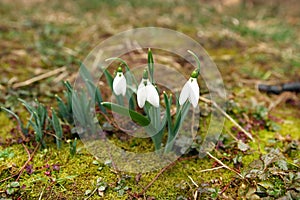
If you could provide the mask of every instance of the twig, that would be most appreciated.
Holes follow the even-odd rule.
[[[222,166],[227,169],[235,173],[243,179],[245,178],[239,173],[233,169],[226,165],[221,161],[215,157],[213,156],[208,152],[206,152],[207,155],[216,161]]]
[[[226,131],[227,129],[226,133],[230,135],[236,142],[239,142],[239,139],[232,134],[230,130],[229,132],[227,128]]]
[[[272,110],[282,102],[287,100],[288,98],[292,97],[292,93],[290,91],[289,93],[287,92],[280,94],[277,99],[277,100],[273,102],[272,100],[268,108],[269,112],[270,111]]]
[[[96,111],[96,113],[100,113],[101,115],[105,117],[105,118],[108,122],[110,124],[119,130],[120,130],[127,133],[134,133],[134,130],[131,130],[125,129],[119,126],[113,119],[111,120],[104,112],[100,111]]]
[[[2,182],[4,182],[16,176],[18,176],[16,180],[17,181],[18,181],[25,168],[29,162],[33,159],[33,157],[39,146],[39,144],[38,144],[31,155],[30,154],[30,153],[26,147],[25,150],[27,153],[29,158],[28,159],[23,166],[22,166],[18,172],[4,179],[0,180],[0,184]],[[23,146],[25,146],[24,143]]]
[[[41,200],[46,186],[45,185],[40,195],[38,200]]]
[[[28,164],[33,158],[40,145],[38,144],[35,148],[32,154],[29,154],[29,158],[28,159],[19,171],[18,173],[18,177],[17,177],[16,181],[18,181],[22,174],[25,168]]]
[[[199,199],[198,198],[198,190],[197,188],[193,194],[195,195],[193,195],[194,199],[195,200]],[[198,188],[199,188],[199,185],[191,178],[193,177],[188,176],[188,177],[194,185]],[[188,185],[190,186],[189,183]]]
[[[191,159],[196,158],[199,156],[197,155],[193,156],[184,158],[179,158],[173,162],[172,162],[168,165],[159,171],[159,172],[146,187],[144,187],[143,191],[136,196],[142,196],[153,183],[158,179],[160,175],[168,169],[177,164],[178,162]]]
[[[97,191],[98,187],[96,187],[87,198],[83,199],[86,200],[88,199]]]
[[[168,165],[161,170],[152,180],[143,190],[138,196],[142,196],[147,190],[158,178],[162,173],[168,169],[176,164],[176,160],[175,162],[173,162]]]
[[[218,167],[213,168],[202,170],[201,169],[200,173],[210,171],[212,171],[224,168],[224,166],[220,166]]]
[[[225,185],[225,186],[220,193],[220,194],[224,193],[235,179],[234,177],[229,183]]]
[[[251,134],[243,128],[230,116],[216,103],[213,101],[200,96],[199,99],[204,102],[210,104],[211,104],[221,112],[221,114],[222,114],[236,126],[237,126],[237,128],[241,130],[245,135],[253,141],[255,141]]]
[[[61,81],[70,74],[66,71],[64,71],[64,72],[57,76],[52,82],[55,84],[59,83]]]
[[[55,75],[66,70],[66,69],[65,65],[64,67],[59,68],[48,72],[37,76],[23,82],[21,82],[13,84],[12,88],[16,89],[17,88],[29,85],[33,83],[41,80]]]
[[[197,183],[189,176],[188,177],[194,185],[198,188],[199,187]]]
[[[30,157],[30,153],[28,149],[24,143],[22,143],[22,145],[24,148],[28,156],[28,160]]]

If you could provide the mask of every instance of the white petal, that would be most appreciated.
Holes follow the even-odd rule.
[[[113,91],[114,91],[116,95],[118,95],[122,94],[124,97],[126,93],[126,80],[123,74],[124,73],[118,72],[116,76],[113,81]]]
[[[188,80],[183,87],[180,94],[179,99],[179,104],[182,105],[185,103],[189,96],[191,88],[190,89],[190,84]]]
[[[146,92],[147,96],[146,100],[155,107],[159,107],[159,96],[157,91],[155,87],[150,83],[148,84],[147,84],[146,88]]]
[[[137,99],[138,105],[141,109],[144,105],[147,97],[146,90],[146,86],[144,84],[144,80],[142,80],[138,88],[137,93]]]
[[[198,104],[199,96],[200,95],[199,92],[199,86],[197,82],[197,79],[195,78],[190,78],[189,83],[190,81],[190,89],[189,100],[191,104],[192,104],[195,109]]]

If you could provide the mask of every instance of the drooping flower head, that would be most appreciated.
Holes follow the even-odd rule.
[[[197,78],[199,74],[199,70],[197,69],[193,71],[189,79],[185,84],[180,94],[179,100],[179,104],[182,105],[188,100],[192,104],[194,108],[198,105],[198,100],[200,95],[199,92],[199,86],[197,82]]]
[[[153,84],[149,81],[148,76],[148,71],[145,69],[144,71],[142,80],[138,87],[137,94],[137,99],[138,105],[140,108],[144,107],[146,101],[147,101],[152,105],[155,107],[159,107],[159,96],[157,91]]]
[[[113,91],[114,91],[116,95],[121,95],[121,93],[124,97],[126,93],[126,88],[127,84],[125,76],[123,75],[122,68],[119,66],[117,69],[116,75],[113,81]]]

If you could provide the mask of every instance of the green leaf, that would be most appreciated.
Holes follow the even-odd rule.
[[[185,119],[186,116],[188,112],[190,107],[190,103],[188,101],[184,103],[180,111],[178,113],[177,111],[176,119],[174,125],[173,134],[176,135],[178,131],[179,130],[181,125]]]
[[[14,117],[15,117],[20,127],[22,132],[26,134],[28,133],[28,130],[24,128],[22,121],[20,119],[17,114],[6,108],[1,106],[0,108],[6,112],[10,114]]]
[[[66,88],[67,88],[70,93],[71,91],[72,93],[73,89],[71,85],[68,81],[65,81],[64,84]]]
[[[107,83],[113,92],[113,78],[111,74],[105,69],[104,72],[105,78],[106,76]]]
[[[35,101],[37,105],[36,111],[39,119],[39,124],[40,122],[41,127],[44,127],[45,121],[46,123],[47,115],[47,111],[46,107],[41,104],[41,103],[36,100]]]
[[[8,195],[12,195],[15,191],[15,189],[13,188],[8,188],[6,191],[6,192]]]
[[[58,115],[61,119],[62,120],[67,122],[72,125],[74,121],[73,119],[72,108],[72,107],[68,105],[71,104],[69,99],[67,97],[67,102],[69,103],[65,104],[64,101],[57,95],[55,95],[58,105]]]
[[[20,187],[20,183],[16,181],[12,182],[11,181],[10,186],[14,188]]]
[[[150,80],[153,85],[154,83],[154,61],[151,49],[149,47],[148,52],[148,70],[150,74]]]
[[[200,68],[201,64],[199,59],[197,55],[193,52],[189,50],[188,49],[188,53],[190,53],[195,59],[196,60],[198,73],[200,73]]]
[[[33,117],[34,119],[34,121],[32,121],[32,118],[30,119],[29,124],[33,127],[35,134],[35,138],[37,142],[41,143],[42,147],[46,147],[46,145],[43,139],[44,134],[42,130],[43,128],[43,124],[41,123],[44,123],[45,119],[40,119],[47,115],[46,112],[46,108],[40,104],[37,106],[42,106],[38,109],[36,109],[30,105],[24,100],[19,98],[18,100],[23,104]]]
[[[83,80],[87,80],[91,81],[93,80],[91,74],[88,70],[83,63],[82,63],[80,67],[79,72],[80,75]]]
[[[28,104],[25,100],[18,98],[18,99],[25,107],[31,114],[35,114],[34,109],[31,105]]]
[[[100,104],[103,102],[103,98],[102,97],[101,92],[98,87],[95,86],[91,81],[87,80],[86,81],[89,92],[93,99],[95,99],[102,112],[106,113],[106,112],[105,108]]]
[[[85,82],[89,93],[94,101],[95,98],[101,110],[105,113],[106,111],[102,105],[101,107],[102,97],[100,90],[94,85],[93,80],[93,79],[90,73],[84,65],[82,64],[80,68],[80,74],[82,78]]]
[[[171,120],[170,105],[170,100],[169,100],[167,95],[164,91],[163,93],[164,95],[164,99],[166,106],[166,112],[165,110],[167,118],[168,129],[168,133],[171,133],[173,129],[172,118]],[[171,97],[170,98],[171,100]]]
[[[146,117],[142,115],[141,114],[127,108],[113,103],[107,102],[103,102],[102,105],[107,108],[121,115],[131,117],[132,120],[138,124],[142,126],[146,126],[150,124],[150,120]]]
[[[61,149],[61,143],[63,134],[62,127],[54,109],[52,109],[52,125],[56,135],[56,144],[58,149]]]
[[[69,143],[70,141],[70,155],[73,156],[76,154],[77,144],[77,139],[76,137],[72,143],[70,139]]]

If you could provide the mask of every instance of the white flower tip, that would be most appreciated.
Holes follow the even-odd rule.
[[[192,104],[195,109],[198,104],[199,96],[199,86],[196,78],[190,78],[185,84],[180,94],[179,100],[179,104],[182,105],[186,102],[187,98],[191,104]]]
[[[148,79],[142,79],[142,80],[138,88],[137,93],[137,99],[138,105],[140,108],[144,107],[146,101],[147,101],[152,105],[155,107],[159,107],[159,97],[156,88],[152,85]],[[145,82],[146,80],[146,84]]]
[[[188,98],[190,94],[190,89],[189,82],[190,81],[186,82],[181,91],[179,98],[179,104],[182,105],[185,103]]]
[[[159,107],[159,96],[155,87],[150,83],[148,85],[147,83],[146,89],[146,93],[147,97],[146,100],[155,107]]]
[[[121,93],[124,97],[126,93],[126,88],[127,84],[126,80],[123,74],[124,73],[118,72],[116,76],[113,81],[113,91],[114,91],[116,95],[121,95]]]

